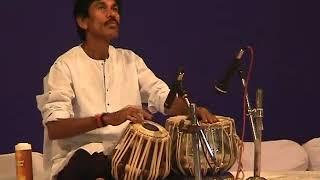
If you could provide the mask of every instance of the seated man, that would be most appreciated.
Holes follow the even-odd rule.
[[[80,37],[83,42],[79,45],[70,49],[59,57],[52,66],[44,81],[44,94],[37,96],[38,107],[42,114],[44,127],[44,167],[50,179],[67,180],[77,180],[84,179],[89,180],[99,178],[108,178],[111,172],[105,170],[110,168],[110,160],[108,156],[114,148],[124,130],[130,122],[137,123],[152,119],[152,115],[147,111],[141,108],[142,103],[148,103],[148,110],[152,113],[159,111],[170,115],[184,114],[188,112],[184,102],[177,97],[169,110],[163,107],[170,90],[167,85],[161,80],[157,78],[140,57],[130,50],[116,48],[110,45],[111,41],[118,37],[120,18],[119,12],[120,6],[118,0],[75,0],[74,15]],[[203,121],[214,122],[215,118],[206,108],[198,108],[197,113]],[[106,147],[101,142],[108,142]]]

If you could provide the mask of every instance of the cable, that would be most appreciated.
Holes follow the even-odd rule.
[[[240,151],[239,158],[237,171],[235,179],[238,180],[239,175],[240,171],[243,175],[243,171],[242,159],[242,154],[244,150],[244,138],[246,123],[246,115],[247,111],[246,100],[246,96],[248,93],[249,82],[250,80],[253,67],[254,59],[254,51],[252,47],[251,46],[247,46],[248,51],[249,49],[250,54],[249,54],[250,56],[249,61],[250,59],[250,63],[246,79],[245,81],[246,81],[244,88],[243,95],[243,110],[242,115],[243,123],[241,136],[240,149],[239,147]]]

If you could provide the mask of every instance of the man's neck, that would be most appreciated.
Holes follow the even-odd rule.
[[[105,41],[93,41],[89,39],[85,40],[81,46],[87,55],[93,59],[98,60],[104,60],[108,58],[109,56],[108,48],[110,43],[109,42],[104,40]]]

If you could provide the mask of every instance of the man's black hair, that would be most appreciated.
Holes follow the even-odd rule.
[[[85,30],[82,29],[78,24],[76,20],[77,17],[82,17],[84,18],[89,16],[89,12],[88,11],[91,4],[95,1],[98,1],[96,0],[75,0],[74,4],[73,15],[76,23],[78,35],[79,35],[80,39],[84,41],[86,38]],[[120,0],[115,0],[117,4],[119,9],[119,14],[121,11],[121,5]]]

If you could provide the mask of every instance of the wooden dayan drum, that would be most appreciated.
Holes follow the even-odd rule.
[[[148,179],[152,180],[159,179],[163,179],[169,175],[170,171],[170,141],[169,134],[165,128],[154,122],[151,121],[147,121],[141,124],[140,123],[132,124],[134,123],[129,124],[118,144],[115,152],[112,158],[112,174],[115,179],[125,179],[129,180],[140,179]]]

